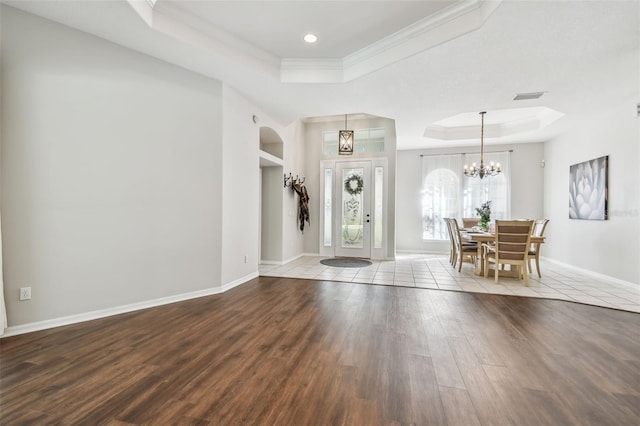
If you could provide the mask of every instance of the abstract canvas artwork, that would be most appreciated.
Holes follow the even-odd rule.
[[[608,189],[608,156],[604,156],[599,158],[572,165],[570,167],[569,210],[569,218],[574,219],[601,220],[606,220],[608,215],[607,205]]]

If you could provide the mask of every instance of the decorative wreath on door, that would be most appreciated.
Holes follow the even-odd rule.
[[[361,176],[354,174],[347,176],[344,182],[344,190],[348,193],[352,195],[356,195],[361,193],[363,189],[363,180]]]

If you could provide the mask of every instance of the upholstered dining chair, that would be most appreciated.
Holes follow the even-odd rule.
[[[495,224],[496,232],[495,245],[484,245],[484,276],[488,277],[489,266],[490,262],[495,264],[495,282],[498,283],[500,270],[499,266],[508,264],[512,268],[517,267],[518,278],[522,277],[527,287],[529,282],[527,269],[528,255],[530,244],[530,238],[534,221],[496,220]]]
[[[532,273],[532,265],[531,261],[535,260],[536,267],[538,275],[541,279],[541,274],[539,260],[540,252],[542,243],[531,243],[527,256],[529,273]],[[540,219],[534,221],[532,236],[538,236],[542,237],[549,221],[548,219]]]
[[[463,228],[464,228],[468,229],[478,225],[480,220],[480,218],[462,218]]]
[[[476,243],[467,242],[463,242],[461,235],[460,229],[456,219],[450,219],[452,233],[454,238],[456,251],[456,258],[458,265],[458,272],[462,271],[461,270],[463,261],[467,261],[471,263],[475,264],[476,259],[477,255],[477,247]],[[455,262],[454,265],[455,268]]]

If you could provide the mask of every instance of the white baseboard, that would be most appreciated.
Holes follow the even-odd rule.
[[[275,265],[280,266],[296,260],[302,257],[309,256],[323,256],[317,253],[302,253],[282,261],[262,260],[261,259],[260,264],[265,265]]]
[[[303,253],[285,261],[284,264],[285,264],[292,261],[302,257],[332,257],[332,255],[325,255],[318,253],[307,253],[305,252]]]
[[[260,260],[259,264],[262,265],[282,265],[283,263],[284,262],[280,261],[264,260]]]
[[[231,289],[247,282],[255,278],[259,277],[259,275],[258,271],[251,273],[233,281],[222,286],[220,293],[225,292]]]
[[[550,258],[544,256],[540,256],[540,259],[545,261],[551,263],[591,276],[597,279],[627,286],[637,289],[640,285],[639,283],[634,283],[589,270],[566,263]]]
[[[303,253],[303,254],[299,256],[319,257],[328,257],[319,253]]]
[[[1,338],[23,334],[93,320],[121,314],[187,300],[223,293],[231,289],[247,282],[259,276],[258,272],[254,272],[224,285],[220,287],[211,288],[145,301],[109,308],[102,309],[79,314],[62,317],[15,326],[11,326],[7,328]]]
[[[447,251],[422,250],[396,250],[397,255],[398,254],[417,254],[438,255],[446,255],[450,253]]]

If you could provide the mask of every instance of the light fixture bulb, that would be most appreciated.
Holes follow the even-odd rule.
[[[304,36],[304,41],[308,43],[314,43],[316,42],[318,38],[315,34],[309,33]]]

